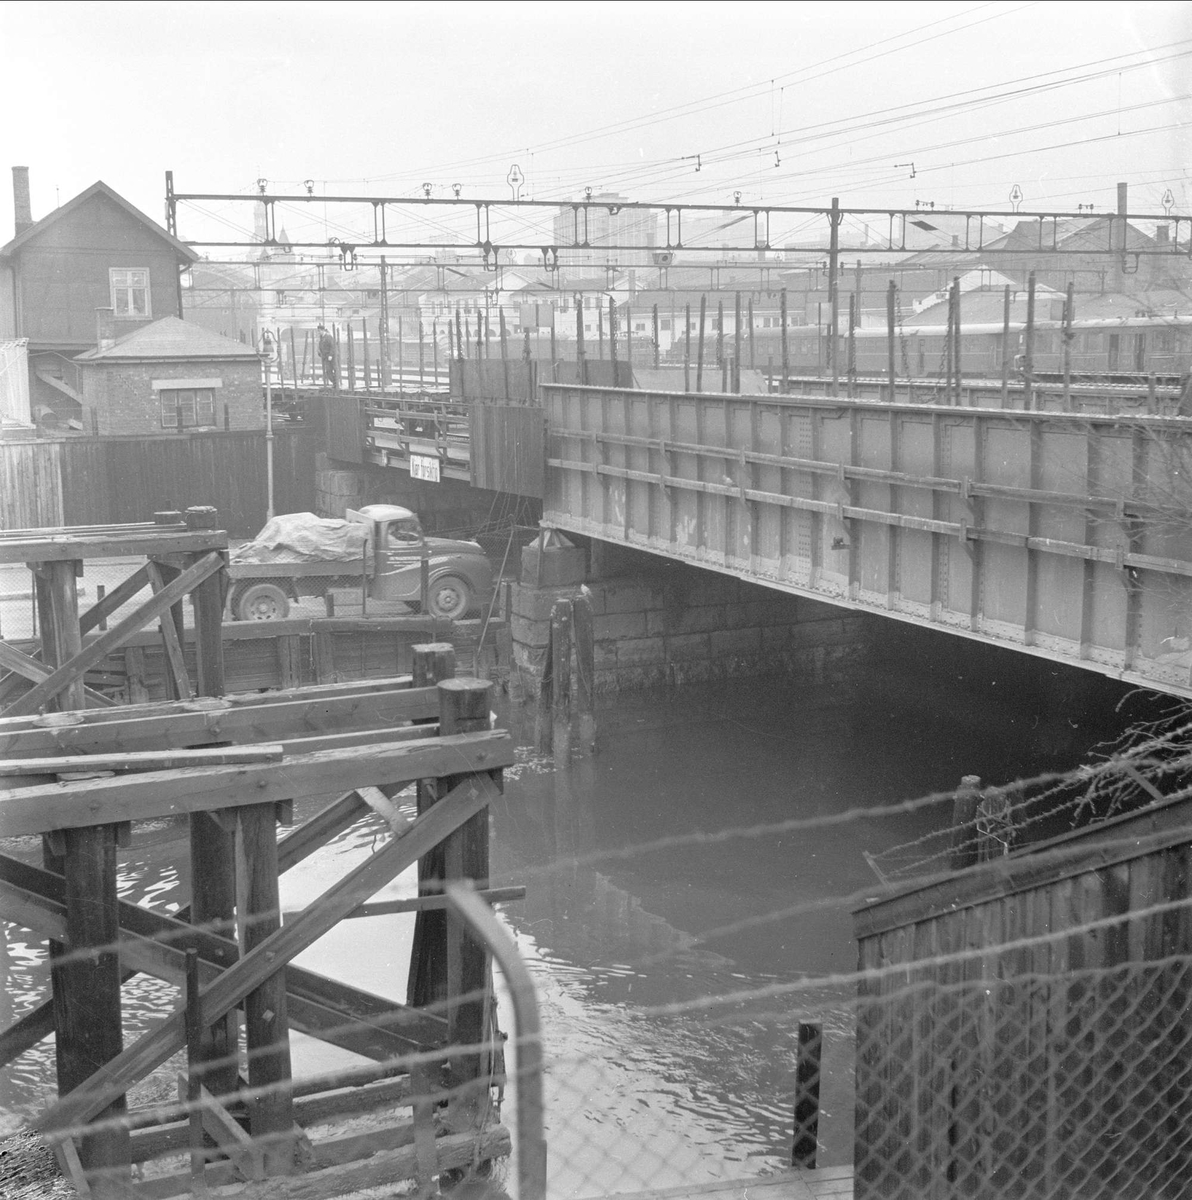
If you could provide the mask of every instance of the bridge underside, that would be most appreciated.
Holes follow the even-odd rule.
[[[1192,697],[1192,534],[1188,520],[1188,471],[1192,471],[1192,421],[1182,418],[951,408],[820,397],[691,395],[549,385],[543,389],[549,434],[543,521],[560,529],[630,546],[792,593],[1029,653],[1184,697]]]

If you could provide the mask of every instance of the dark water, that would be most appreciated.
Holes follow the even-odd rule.
[[[825,1034],[820,1166],[848,1162],[851,1155],[851,986],[831,978],[855,967],[850,911],[878,882],[862,852],[880,854],[947,824],[951,808],[943,803],[911,813],[880,811],[903,799],[949,790],[965,772],[996,782],[1075,763],[1099,732],[1082,723],[998,707],[901,681],[847,707],[828,707],[791,686],[750,683],[621,703],[602,715],[599,753],[560,774],[549,760],[524,747],[491,816],[494,881],[526,884],[528,897],[503,912],[539,984],[549,1063],[546,1085],[552,1193],[577,1196],[749,1175],[780,1168],[789,1161],[798,1021],[821,1020]],[[365,988],[403,1000],[412,920],[392,917],[344,922],[298,961]],[[180,828],[140,829],[123,865],[122,892],[136,902],[177,906],[189,893]],[[382,829],[364,821],[284,877],[283,908],[301,907],[375,847]],[[14,1116],[32,1111],[52,1093],[52,1051],[48,1042],[14,1063],[0,1081],[0,1109]],[[9,927],[4,1017],[20,1016],[45,982],[41,946]],[[142,1032],[176,996],[169,986],[139,980],[125,987],[128,1039]],[[297,1037],[295,1070],[304,1074],[344,1063],[345,1055]],[[382,894],[409,895],[415,884],[408,872]]]

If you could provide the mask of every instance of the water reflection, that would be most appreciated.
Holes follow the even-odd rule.
[[[846,989],[784,990],[855,965],[849,907],[876,884],[863,856],[923,835],[948,818],[940,808],[775,833],[771,827],[796,817],[830,818],[949,788],[966,772],[994,781],[1075,761],[1083,747],[1042,737],[1035,747],[997,733],[997,714],[978,714],[940,694],[918,699],[902,685],[895,696],[877,689],[851,708],[826,708],[790,687],[752,683],[624,702],[602,714],[601,752],[565,774],[524,746],[491,815],[494,883],[526,884],[527,898],[503,912],[539,984],[549,1060],[547,1091],[552,1194],[578,1196],[738,1177],[783,1166],[789,1159],[798,1020],[823,1020],[825,1035],[821,1164],[849,1161],[852,1120],[850,996]],[[344,922],[299,958],[303,965],[403,1001],[413,921],[396,916]],[[139,826],[120,867],[123,898],[172,910],[190,895],[183,825]],[[373,818],[348,830],[283,878],[283,908],[300,908],[375,849],[385,829]],[[22,931],[6,927],[4,1021],[36,1004],[44,984],[43,946]],[[51,1043],[45,1042],[0,1073],[0,1107],[30,1114],[54,1091]],[[140,978],[125,986],[126,1040],[134,1039],[176,1001],[173,988]],[[359,1060],[296,1037],[295,1072],[308,1074]],[[409,871],[381,895],[409,895],[416,885]],[[41,852],[31,840],[21,854],[36,862]],[[731,838],[700,839],[732,828]],[[297,820],[319,806],[308,801]]]

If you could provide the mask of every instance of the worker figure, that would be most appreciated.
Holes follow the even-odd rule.
[[[336,350],[334,338],[324,325],[320,323],[317,328],[317,350],[322,363],[324,385],[336,386],[335,354]]]

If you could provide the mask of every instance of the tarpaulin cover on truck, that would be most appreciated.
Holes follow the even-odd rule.
[[[321,561],[342,562],[361,561],[368,530],[366,525],[341,519],[321,518],[311,512],[280,515],[272,519],[253,540],[234,550],[230,556],[233,563],[265,563]]]

